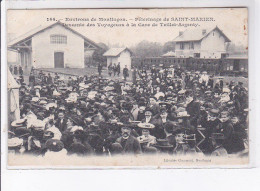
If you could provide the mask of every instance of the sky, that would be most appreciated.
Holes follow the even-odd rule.
[[[177,37],[180,31],[189,30],[197,28],[203,28],[212,29],[217,25],[228,37],[233,43],[240,44],[247,46],[248,40],[248,27],[247,8],[195,8],[191,9],[183,8],[177,8],[175,9],[59,9],[37,10],[8,10],[7,17],[7,26],[8,40],[15,38],[31,30],[36,28],[40,25],[47,26],[53,23],[55,21],[49,21],[53,18],[67,24],[84,24],[84,26],[72,26],[70,27],[97,43],[102,42],[106,44],[118,44],[122,46],[131,47],[144,40],[155,42],[164,43],[172,40]],[[130,27],[104,27],[104,24],[110,24],[116,24],[125,25],[128,23]],[[125,19],[126,21],[113,22],[109,21],[99,21],[99,18],[112,19]],[[192,21],[190,20],[198,17],[201,18],[206,18],[210,21]],[[181,23],[183,26],[171,26],[161,27],[160,23],[171,25]],[[85,21],[69,21],[65,18],[73,19],[74,18],[83,18]],[[135,21],[136,18],[150,19],[153,21]],[[176,21],[163,21],[164,17],[165,18],[174,18]],[[178,21],[183,18],[188,18],[189,20],[184,22]],[[102,28],[97,26],[98,23],[103,24]],[[155,22],[158,26],[150,27]],[[95,26],[85,26],[88,24],[95,24]],[[132,28],[131,23],[138,25]],[[185,27],[183,24],[194,25]],[[145,24],[150,24],[150,26],[142,26]],[[97,20],[93,22],[92,17]]]

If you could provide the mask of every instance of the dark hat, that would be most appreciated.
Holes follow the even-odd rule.
[[[149,112],[151,112],[152,116],[153,114],[153,110],[150,108],[146,108],[144,113]]]
[[[51,151],[57,152],[61,151],[64,147],[64,145],[62,141],[55,139],[48,139],[45,144],[46,148],[50,150]]]
[[[80,129],[75,131],[74,130],[73,135],[74,137],[83,141],[85,139],[86,135],[86,131]]]
[[[167,109],[165,107],[161,107],[160,109],[160,113],[168,112],[167,111]]]

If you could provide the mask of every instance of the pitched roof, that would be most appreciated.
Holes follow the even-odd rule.
[[[180,35],[176,37],[173,41],[175,42],[179,42],[194,41],[199,41],[203,39],[204,38],[210,34],[208,33],[210,33],[215,30],[218,30],[224,38],[225,38],[226,42],[231,42],[229,38],[224,34],[222,30],[220,30],[217,26],[211,30],[206,30],[206,32],[204,35],[202,32],[203,29],[199,29],[187,30],[184,31],[183,34]]]
[[[170,51],[162,55],[162,57],[175,57],[176,55],[176,53],[172,51]]]
[[[132,53],[129,49],[125,47],[126,48],[111,48],[104,53],[103,56],[117,56],[122,52],[125,50],[128,50],[132,55]]]
[[[20,36],[14,39],[8,43],[8,47],[11,48],[20,43],[24,41],[28,40],[34,36],[35,35],[39,33],[43,32],[48,29],[56,25],[59,25],[63,27],[84,39],[86,41],[93,46],[97,48],[103,49],[93,41],[89,39],[83,35],[69,27],[65,25],[59,21],[58,21],[52,24],[47,26],[43,26],[41,25],[35,28]]]

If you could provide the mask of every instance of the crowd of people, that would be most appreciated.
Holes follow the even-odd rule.
[[[112,156],[120,154],[141,154],[198,155],[227,156],[231,154],[247,155],[248,125],[248,91],[242,82],[224,81],[224,79],[211,76],[206,72],[190,71],[185,71],[180,68],[158,68],[154,66],[148,70],[144,67],[140,69],[134,68],[132,72],[132,82],[117,79],[105,78],[100,75],[72,76],[65,80],[58,74],[52,75],[45,72],[33,70],[29,77],[29,83],[25,84],[23,79],[16,79],[20,85],[20,119],[11,122],[8,133],[8,146],[10,152],[36,155],[41,156],[52,156],[57,153],[82,156],[93,155],[99,155]],[[108,71],[112,75],[110,67]]]

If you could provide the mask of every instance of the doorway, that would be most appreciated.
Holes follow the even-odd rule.
[[[235,71],[239,71],[239,60],[235,59],[237,60],[234,60],[234,65],[233,70]]]
[[[64,52],[55,52],[54,55],[54,67],[57,68],[64,68]]]

